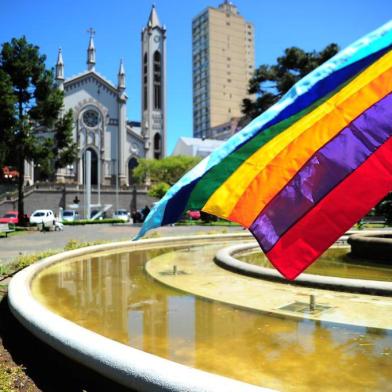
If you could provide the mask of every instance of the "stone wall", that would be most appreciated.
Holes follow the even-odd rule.
[[[37,189],[27,193],[24,200],[26,213],[30,214],[37,209],[49,209],[53,210],[55,214],[58,214],[59,208],[62,207],[69,208],[69,205],[74,203],[76,196],[79,200],[79,213],[82,218],[84,205],[84,196],[83,191],[78,192],[75,188],[68,190],[61,187],[57,189]],[[101,204],[110,204],[114,207],[108,211],[107,216],[111,217],[113,211],[116,207],[116,193],[115,189],[106,189],[101,191]],[[131,205],[134,195],[132,190],[120,190],[118,193],[118,208],[124,208],[130,211],[132,206]],[[136,193],[136,203],[137,209],[141,209],[146,205],[150,206],[157,200],[147,195],[146,191],[138,190]],[[17,199],[5,200],[0,203],[0,217],[7,211],[17,209]],[[98,201],[98,195],[97,191],[93,191],[91,197],[91,203],[95,205]]]

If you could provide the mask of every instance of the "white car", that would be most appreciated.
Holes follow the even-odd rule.
[[[30,223],[31,225],[35,225],[44,224],[45,228],[50,228],[54,226],[55,222],[55,218],[54,214],[52,210],[36,210],[31,214],[30,219]]]
[[[78,219],[78,212],[74,210],[64,210],[62,214],[62,221],[73,222]]]
[[[119,210],[115,210],[113,214],[113,219],[117,219],[122,220],[125,222],[128,222],[130,219],[130,213],[125,209],[117,209]]]

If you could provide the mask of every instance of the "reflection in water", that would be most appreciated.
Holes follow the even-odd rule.
[[[320,258],[307,269],[306,273],[318,275],[370,280],[387,281],[392,281],[392,272],[391,268],[392,258],[390,263],[383,264],[380,262],[372,262],[368,260],[364,260],[354,259],[349,256],[347,248],[330,248]],[[238,259],[248,263],[265,267],[272,268],[271,264],[263,253],[258,250],[253,250],[245,253],[234,255]]]
[[[147,260],[172,249],[164,250],[134,251],[130,253],[88,258],[60,263],[45,270],[34,280],[32,289],[35,297],[53,311],[78,324],[110,338],[143,350],[187,365],[259,385],[287,391],[341,390],[350,391],[388,390],[392,384],[392,331],[368,331],[363,328],[337,326],[332,324],[306,320],[298,321],[265,315],[259,312],[242,310],[216,302],[207,301],[179,292],[153,281],[144,271],[144,265]],[[216,252],[217,246],[205,246],[206,257],[211,257]]]

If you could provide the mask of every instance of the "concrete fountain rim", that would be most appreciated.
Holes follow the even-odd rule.
[[[128,249],[140,249],[154,247],[164,244],[187,245],[191,242],[197,243],[209,240],[226,240],[250,237],[248,233],[198,236],[166,237],[137,241],[127,241],[93,246],[61,253],[47,258],[26,268],[14,276],[9,285],[8,298],[10,308],[14,316],[33,334],[58,351],[72,359],[123,385],[142,391],[201,391],[205,392],[226,390],[243,392],[262,391],[271,391],[271,389],[260,387],[193,368],[138,350],[105,337],[80,326],[50,311],[33,298],[30,288],[32,279],[42,270],[53,264],[83,255],[109,251],[118,251]]]

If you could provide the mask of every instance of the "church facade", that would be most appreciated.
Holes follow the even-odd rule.
[[[139,158],[161,159],[165,154],[166,130],[165,106],[166,56],[165,51],[166,29],[160,24],[155,7],[152,8],[147,25],[142,32],[142,105],[141,122],[127,120],[126,106],[127,100],[124,63],[120,62],[117,78],[117,86],[113,84],[96,71],[96,50],[94,42],[94,31],[90,28],[90,37],[87,52],[87,70],[76,76],[66,79],[64,75],[63,53],[59,50],[56,68],[56,81],[58,88],[64,91],[64,111],[72,109],[74,118],[73,136],[78,146],[78,157],[74,164],[58,170],[56,177],[57,182],[85,184],[85,157],[88,150],[91,154],[91,183],[94,185],[111,186],[117,181],[120,186],[132,186],[132,172]]]

